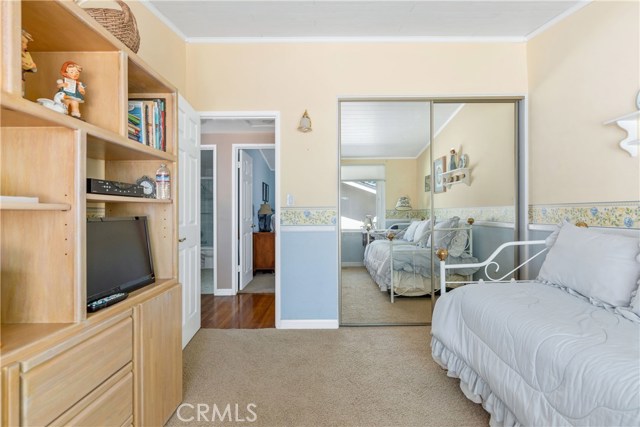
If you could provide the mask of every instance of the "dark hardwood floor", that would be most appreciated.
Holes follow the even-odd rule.
[[[239,294],[235,296],[217,296],[206,294],[201,295],[201,327],[206,328],[229,329],[248,329],[271,328],[275,328],[275,294],[272,293],[266,294]]]

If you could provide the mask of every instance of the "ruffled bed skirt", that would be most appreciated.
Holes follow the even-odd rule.
[[[520,427],[521,425],[517,420],[514,415],[506,406],[491,390],[486,382],[470,367],[463,361],[445,347],[444,344],[434,337],[432,337],[431,342],[432,355],[434,360],[442,367],[447,370],[447,376],[454,378],[459,378],[461,389],[467,398],[476,403],[482,404],[482,406],[490,415],[490,426],[495,427]]]

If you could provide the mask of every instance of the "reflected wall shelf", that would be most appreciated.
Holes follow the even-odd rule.
[[[470,185],[470,168],[459,168],[446,172],[442,173],[443,185],[447,187],[448,190],[452,186],[458,184],[465,183],[466,185]]]

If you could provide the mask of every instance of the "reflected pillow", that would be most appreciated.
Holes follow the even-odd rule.
[[[405,231],[403,239],[409,241],[413,241],[413,239],[416,229],[420,223],[420,221],[412,221]]]
[[[467,245],[468,237],[469,234],[467,229],[462,229],[457,231],[453,237],[449,245],[448,250],[449,256],[460,257],[463,253]]]
[[[541,268],[538,279],[569,288],[583,295],[617,307],[630,307],[632,294],[637,288],[640,275],[640,264],[636,259],[640,250],[637,238],[620,235],[607,234],[590,229],[577,227],[569,223],[565,223],[560,228],[555,242],[551,248]]]
[[[419,224],[415,231],[413,238],[413,242],[417,245],[425,246],[431,233],[431,220],[422,220]]]
[[[460,217],[454,216],[454,217],[436,224],[434,228],[433,236],[431,236],[429,246],[433,246],[435,249],[446,248],[448,249],[450,243],[453,238],[458,230],[449,230],[458,227]]]

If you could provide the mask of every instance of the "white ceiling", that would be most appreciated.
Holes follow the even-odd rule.
[[[146,0],[145,4],[188,41],[246,41],[336,39],[389,39],[462,38],[524,40],[548,25],[566,16],[589,2],[584,0],[523,1],[519,0],[423,1],[369,1],[365,0],[347,1],[323,0],[271,1],[171,0]]]
[[[429,104],[424,101],[349,101],[340,103],[340,130],[341,158],[416,158],[428,147],[430,134],[430,117]],[[439,133],[452,117],[460,111],[464,104],[438,104],[434,109],[434,118],[435,136]]]

